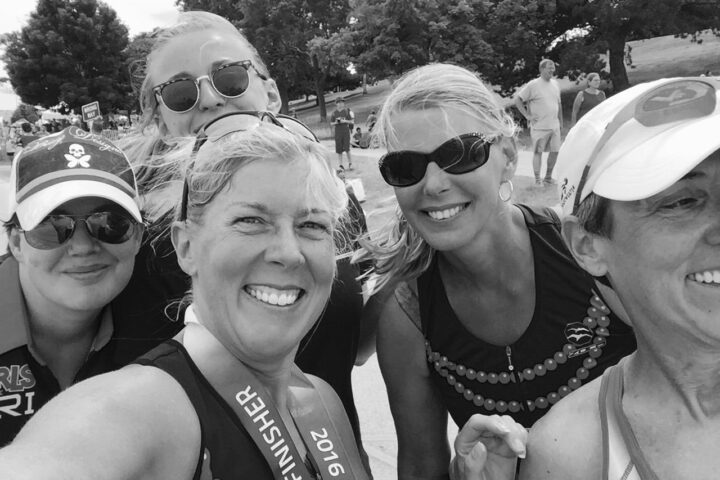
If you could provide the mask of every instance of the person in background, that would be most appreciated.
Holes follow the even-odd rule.
[[[334,127],[335,149],[338,159],[339,167],[343,167],[343,159],[342,155],[344,151],[348,159],[348,170],[352,170],[352,158],[350,144],[352,127],[354,123],[354,113],[346,106],[344,98],[338,97],[335,102],[335,109],[331,115],[330,122]]]
[[[140,98],[143,114],[140,124],[141,135],[125,137],[121,144],[138,170],[141,194],[152,225],[154,249],[140,250],[151,266],[138,270],[141,278],[134,278],[130,285],[133,297],[142,296],[143,302],[128,305],[140,316],[147,316],[151,310],[162,317],[167,301],[181,298],[188,287],[186,274],[179,270],[167,231],[168,219],[172,218],[174,204],[168,200],[179,194],[179,178],[168,157],[178,139],[195,135],[206,122],[229,113],[244,111],[277,113],[282,104],[277,87],[256,50],[233,25],[222,17],[206,12],[194,11],[180,13],[175,24],[157,31],[141,77]],[[317,322],[300,344],[296,360],[301,369],[327,381],[340,396],[360,445],[360,429],[352,390],[351,374],[354,364],[361,364],[374,353],[376,312],[377,307],[373,300],[363,309],[362,284],[357,279],[369,266],[351,264],[348,255],[342,255],[337,264],[337,280],[333,285],[330,301]],[[357,201],[351,202],[348,216],[338,230],[338,235],[347,239],[342,244],[351,249],[356,235],[364,231],[365,219]],[[297,120],[278,115],[287,125],[301,125]],[[172,304],[172,317],[181,315]]]
[[[363,136],[362,130],[361,127],[356,127],[356,129],[354,133],[353,133],[351,145],[352,147],[359,148],[361,147],[360,142]]]
[[[461,427],[473,414],[508,415],[529,428],[563,397],[598,375],[636,348],[632,330],[617,315],[614,293],[582,270],[569,253],[560,234],[560,219],[552,209],[512,203],[512,179],[517,163],[514,123],[489,88],[473,73],[461,67],[435,63],[412,70],[399,79],[383,104],[376,127],[389,152],[380,159],[380,174],[393,187],[400,209],[379,234],[364,244],[374,261],[378,289],[387,290],[399,283],[394,295],[388,300],[379,323],[378,358],[387,389],[398,438],[398,478],[441,478],[448,473],[450,453],[447,441],[447,413]]]
[[[371,133],[377,121],[377,119],[376,110],[373,109],[368,116],[365,123],[368,132]]]
[[[192,278],[192,304],[184,311],[185,328],[176,336],[122,370],[83,381],[48,403],[0,454],[0,469],[5,477],[16,479],[67,478],[212,480],[217,479],[343,478],[361,480],[369,478],[363,467],[351,427],[340,400],[328,384],[299,370],[293,362],[301,340],[314,324],[328,300],[336,272],[334,231],[348,203],[345,189],[329,167],[331,153],[317,143],[312,132],[265,123],[257,115],[237,113],[212,121],[201,130],[198,143],[174,151],[175,166],[185,174],[183,194],[176,199],[176,220],[172,225],[172,239],[182,269]]]
[[[544,59],[539,63],[540,76],[526,84],[517,94],[514,99],[514,105],[528,121],[532,143],[533,153],[533,167],[536,185],[552,185],[556,183],[552,175],[561,143],[561,130],[563,123],[562,106],[559,86],[553,77],[555,72],[555,63],[549,59]],[[544,179],[541,178],[542,156],[544,151],[549,151]]]
[[[580,118],[593,108],[606,99],[605,93],[599,89],[600,83],[600,77],[598,73],[592,72],[586,76],[587,87],[577,93],[573,104],[572,113],[571,126],[574,126]]]
[[[706,77],[665,79],[640,84],[615,95],[584,116],[567,136],[558,161],[561,203],[564,213],[563,234],[579,264],[592,275],[606,277],[619,296],[637,334],[637,351],[606,371],[604,375],[568,396],[530,430],[526,459],[520,466],[520,480],[567,480],[581,478],[648,480],[657,479],[687,480],[716,478],[720,463],[716,448],[720,443],[720,367],[717,360],[720,353],[720,219],[720,138],[715,134],[720,128],[720,82]],[[461,432],[455,466],[459,479],[512,479],[508,466],[524,437],[506,421],[507,434],[498,435],[492,419],[475,417]]]
[[[9,253],[0,258],[0,377],[0,445],[7,444],[35,413],[54,396],[75,382],[122,367],[166,338],[152,339],[154,321],[134,322],[115,310],[118,296],[130,280],[143,229],[135,180],[128,160],[116,145],[72,127],[30,143],[14,159],[11,171],[9,216],[3,224],[9,239]]]
[[[30,123],[23,123],[21,126],[22,134],[20,135],[19,142],[20,147],[23,148],[27,147],[31,142],[38,139],[39,137],[38,135],[34,134],[32,126]]]

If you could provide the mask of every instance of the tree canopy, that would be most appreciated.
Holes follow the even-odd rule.
[[[28,23],[21,31],[10,33],[2,42],[7,46],[3,57],[11,84],[23,102],[50,107],[63,101],[76,110],[84,104],[99,100],[102,112],[126,106],[130,88],[123,53],[128,43],[128,30],[118,19],[115,11],[103,3],[96,0],[39,0],[35,11],[31,13]]]

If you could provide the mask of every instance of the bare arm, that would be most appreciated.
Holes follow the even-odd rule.
[[[168,375],[155,368],[134,366],[116,372],[99,376],[77,384],[59,395],[41,409],[28,423],[9,446],[0,450],[0,469],[2,477],[14,480],[63,479],[73,480],[118,479],[191,479],[197,462],[200,442],[199,423],[193,409],[179,384]]]
[[[529,121],[530,117],[530,113],[524,102],[519,96],[515,96],[514,99],[514,104],[515,106],[525,118]]]
[[[574,126],[577,120],[577,115],[579,111],[581,105],[583,101],[583,94],[581,90],[576,96],[573,103],[571,119],[571,127]]]
[[[393,295],[386,304],[380,320],[378,335],[378,358],[383,376],[388,392],[390,405],[398,437],[398,476],[399,480],[424,479],[448,479],[448,468],[450,457],[447,435],[447,412],[442,403],[440,395],[432,384],[425,357],[424,337],[404,312]]]
[[[364,364],[376,351],[377,334],[378,324],[383,311],[384,306],[392,295],[394,287],[388,286],[370,296],[363,307],[362,313],[361,326],[355,365],[360,366]]]

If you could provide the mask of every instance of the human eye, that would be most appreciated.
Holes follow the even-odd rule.
[[[313,238],[324,238],[330,235],[332,228],[329,222],[318,220],[307,220],[300,222],[299,227],[305,234]]]
[[[237,216],[232,221],[232,225],[236,228],[242,231],[247,232],[254,232],[262,230],[266,225],[267,222],[261,217],[257,216]]]
[[[671,198],[664,201],[660,204],[659,210],[666,212],[670,212],[690,209],[696,206],[701,203],[702,199],[697,196],[691,195],[683,195],[683,196]]]

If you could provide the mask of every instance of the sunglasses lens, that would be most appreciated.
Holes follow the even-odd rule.
[[[86,224],[92,236],[102,242],[110,244],[120,244],[125,242],[133,235],[135,222],[131,219],[121,214],[113,212],[100,212],[87,217]]]
[[[247,90],[249,82],[248,70],[243,65],[230,65],[217,70],[213,75],[212,81],[216,90],[221,94],[227,97],[237,97]]]
[[[164,104],[171,110],[181,113],[192,109],[198,98],[198,91],[195,82],[189,79],[182,79],[166,85],[162,89],[160,93]]]
[[[55,216],[49,216],[39,224],[34,229],[24,232],[25,238],[28,244],[35,248],[44,250],[53,249],[58,247],[70,238],[74,230],[74,221],[71,217]]]
[[[449,173],[454,174],[463,174],[474,170],[487,163],[489,149],[487,143],[481,139],[475,136],[469,136],[447,142],[438,149],[435,153],[438,165]],[[445,159],[444,162],[439,159]]]
[[[387,183],[392,186],[400,187],[409,186],[417,183],[424,177],[428,163],[425,155],[414,152],[406,151],[388,153],[383,159],[380,168],[381,174]]]

